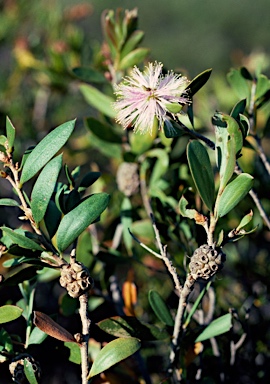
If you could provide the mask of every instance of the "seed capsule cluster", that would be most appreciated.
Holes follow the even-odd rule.
[[[12,376],[13,383],[14,382],[18,384],[27,384],[28,382],[24,372],[24,359],[28,360],[32,365],[33,370],[35,374],[36,379],[39,379],[41,375],[41,371],[39,363],[34,360],[33,357],[27,354],[21,354],[12,360],[12,361],[9,365],[9,370]]]
[[[83,294],[90,289],[93,283],[88,270],[84,265],[79,262],[74,262],[76,263],[69,264],[62,266],[61,270],[60,285],[65,288],[70,296],[74,298],[77,298]]]
[[[204,244],[195,250],[190,262],[189,267],[191,276],[195,279],[199,278],[208,279],[216,273],[223,268],[223,264],[226,260],[226,256],[220,249],[216,249],[206,244]]]

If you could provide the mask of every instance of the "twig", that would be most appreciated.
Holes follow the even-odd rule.
[[[81,358],[82,380],[82,384],[87,384],[88,382],[87,375],[88,377],[88,345],[90,334],[89,335],[90,326],[91,322],[87,315],[88,311],[88,293],[85,293],[79,297],[80,306],[79,310],[80,318],[81,316],[82,328],[82,341],[80,344]]]
[[[180,339],[183,332],[183,328],[182,325],[184,312],[187,304],[187,300],[189,295],[192,291],[195,280],[190,274],[188,274],[183,288],[180,295],[174,328],[172,339],[170,356],[169,357],[169,364],[168,373],[170,376],[175,375],[177,380],[176,382],[181,382],[181,377],[180,372],[176,371],[175,368],[176,362],[180,352]]]
[[[79,301],[80,305],[79,310],[79,314],[81,319],[82,327],[82,331],[79,342],[80,342],[81,362],[81,370],[82,384],[87,384],[88,380],[87,378],[89,369],[88,358],[88,344],[90,336],[90,326],[91,322],[88,316],[88,294],[87,292],[79,296]],[[76,261],[76,252],[77,240],[75,240],[72,250],[70,254],[70,264],[74,264]]]

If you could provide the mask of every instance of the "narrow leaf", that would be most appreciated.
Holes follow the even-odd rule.
[[[5,206],[17,206],[17,207],[21,205],[15,200],[8,198],[1,198],[0,201],[0,205]]]
[[[76,342],[74,338],[66,329],[62,327],[53,320],[50,317],[43,313],[38,311],[34,311],[34,319],[33,321],[36,327],[37,327],[44,332],[50,336],[62,341],[67,342]]]
[[[203,201],[209,210],[212,211],[213,206],[215,197],[214,195],[215,193],[214,176],[208,153],[203,145],[198,141],[191,141],[188,145],[187,149],[187,153],[188,161],[192,176],[193,180],[200,195]]]
[[[121,222],[123,226],[123,237],[124,243],[129,253],[132,249],[132,238],[129,232],[130,227],[131,229],[132,221],[132,206],[129,198],[125,197],[122,203],[120,215],[121,215]]]
[[[168,333],[165,329],[160,329],[154,325],[139,321],[136,317],[130,316],[126,316],[122,317],[116,316],[101,321],[97,324],[99,328],[107,333],[116,337],[122,337],[126,338],[135,337],[142,340],[147,341],[161,340],[162,339],[170,337]]]
[[[25,232],[24,231],[25,235],[23,235],[7,227],[0,227],[0,228],[13,242],[13,243],[18,245],[23,248],[34,250],[44,250],[40,245],[33,240],[27,237]]]
[[[103,372],[119,362],[125,359],[135,353],[139,349],[141,345],[140,341],[136,338],[119,338],[112,341],[107,344],[98,354],[91,368],[88,378],[89,379],[94,376]]]
[[[192,98],[196,92],[197,93],[209,79],[212,71],[212,69],[208,69],[204,71],[196,76],[188,85],[187,89],[189,89],[189,93]]]
[[[174,321],[170,312],[166,304],[163,299],[159,294],[157,291],[151,290],[150,289],[148,296],[149,302],[152,308],[156,315],[159,319],[161,321],[165,324],[169,326],[173,326],[174,325]]]
[[[22,315],[23,310],[20,308],[16,306],[12,305],[3,305],[5,306],[0,307],[0,324],[1,324],[12,321],[18,318]]]
[[[229,312],[228,314],[224,315],[213,321],[208,325],[200,335],[196,338],[195,342],[201,342],[210,338],[215,337],[221,334],[225,333],[229,331],[232,325],[232,316]]]
[[[98,218],[108,205],[109,201],[109,195],[105,193],[98,193],[88,197],[84,200],[76,207],[64,216],[59,226],[57,233],[57,247],[61,252],[65,250],[68,246],[72,244],[77,237],[92,223]]]
[[[230,115],[235,119],[238,119],[240,114],[243,114],[245,110],[246,106],[246,99],[243,99],[236,103],[232,110]]]
[[[29,383],[30,384],[38,384],[38,382],[36,378],[34,370],[31,362],[26,359],[24,359],[24,372],[27,379]]]
[[[48,206],[49,202],[54,190],[56,182],[62,166],[62,154],[61,154],[50,161],[42,170],[33,188],[31,196],[31,207],[34,219],[38,224],[42,220],[44,216]]]
[[[248,224],[249,224],[253,217],[253,211],[251,210],[248,214],[243,217],[236,229],[237,232],[243,228]]]
[[[15,138],[15,128],[12,123],[8,116],[7,118],[6,116],[6,130],[8,145],[8,152],[12,152]]]
[[[75,125],[75,120],[72,120],[61,125],[56,128],[43,138],[32,151],[27,158],[24,164],[22,171],[20,182],[22,184],[29,180],[56,154],[67,141],[72,133],[74,129]]]
[[[100,91],[94,87],[90,85],[81,85],[80,87],[80,91],[81,91],[84,97],[87,102],[88,103],[95,108],[106,115],[112,118],[115,118],[116,114],[112,106],[114,99],[104,94]]]
[[[250,174],[243,173],[238,175],[234,180],[227,185],[222,194],[215,209],[216,211],[216,217],[222,217],[234,208],[244,197],[249,191],[252,187],[253,183],[253,178]]]
[[[144,60],[149,53],[149,49],[147,48],[137,48],[126,55],[121,61],[119,65],[119,69],[122,70],[128,69],[128,68],[132,67],[137,64]]]

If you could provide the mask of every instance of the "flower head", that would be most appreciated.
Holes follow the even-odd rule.
[[[139,131],[142,133],[151,132],[156,121],[158,122],[159,129],[163,129],[164,123],[171,125],[168,114],[173,115],[179,112],[183,104],[188,104],[189,100],[187,96],[186,88],[188,84],[188,80],[180,75],[169,72],[164,76],[162,73],[162,63],[149,63],[142,73],[135,65],[130,76],[124,78],[122,82],[116,86],[115,92],[118,100],[113,104],[117,113],[116,121],[125,128],[133,126],[135,132]]]

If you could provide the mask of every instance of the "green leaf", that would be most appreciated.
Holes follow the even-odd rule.
[[[204,287],[197,298],[188,314],[188,315],[183,326],[184,329],[186,329],[189,324],[191,319],[198,307],[205,294],[208,290],[210,287],[212,282],[210,280]]]
[[[37,275],[37,269],[38,268],[30,266],[32,267],[27,267],[22,269],[17,272],[17,271],[12,275],[6,279],[1,284],[1,286],[16,286],[26,280],[27,280],[31,279]]]
[[[8,142],[8,140],[6,136],[2,135],[0,135],[0,145],[4,147],[5,147],[6,142]]]
[[[87,67],[88,68],[82,67],[78,67],[73,69],[72,68],[72,73],[78,78],[83,81],[93,83],[107,83],[107,81],[103,74],[91,68]]]
[[[115,133],[112,126],[102,123],[98,120],[92,117],[90,117],[85,119],[85,122],[88,129],[96,136],[102,140],[107,142],[121,144],[122,142],[122,137]]]
[[[227,332],[231,329],[232,323],[232,316],[229,312],[228,314],[224,315],[213,321],[208,325],[200,335],[196,338],[195,343],[204,341],[210,338],[215,337],[219,335]]]
[[[251,210],[248,214],[243,217],[236,229],[237,232],[243,228],[247,225],[249,224],[253,217],[253,211]]]
[[[32,151],[27,158],[24,164],[22,171],[20,182],[22,184],[29,180],[57,153],[66,142],[69,138],[73,131],[75,126],[75,120],[72,120],[61,125],[56,128],[43,138]]]
[[[7,118],[6,116],[6,130],[8,145],[8,151],[10,154],[13,150],[13,148],[15,137],[15,128],[12,123],[8,116]]]
[[[120,61],[119,68],[121,70],[125,70],[134,66],[138,64],[143,61],[149,53],[149,49],[147,48],[137,48],[129,53]]]
[[[0,324],[1,324],[12,321],[18,318],[22,315],[23,310],[20,308],[16,306],[12,305],[3,305],[5,306],[0,307]]]
[[[121,218],[121,222],[123,226],[123,240],[128,252],[131,252],[132,248],[132,238],[129,232],[130,227],[131,229],[132,221],[132,205],[129,198],[128,197],[124,197],[121,207],[121,210],[120,214]]]
[[[184,135],[188,135],[188,129],[183,124],[181,125],[173,121],[165,121],[164,128],[165,137],[168,138],[172,138],[181,137]]]
[[[62,165],[62,154],[56,157],[46,164],[46,165],[42,170],[34,185],[31,196],[31,207],[33,216],[36,223],[39,223],[43,218],[47,209],[50,199],[54,191],[55,185],[61,169]]]
[[[109,195],[105,193],[98,193],[88,197],[84,200],[76,207],[64,216],[59,226],[57,233],[57,245],[58,249],[62,252],[77,239],[80,234],[92,223],[95,221],[106,208],[109,202]]]
[[[46,228],[48,232],[50,238],[52,238],[55,234],[57,230],[61,220],[61,213],[57,207],[54,201],[50,200],[45,213],[44,220]]]
[[[249,99],[251,86],[250,82],[247,81],[242,75],[240,70],[236,69],[230,69],[232,70],[228,73],[227,78],[230,84],[234,90],[237,96],[241,99]]]
[[[77,343],[71,342],[65,342],[64,345],[68,348],[70,349],[69,361],[70,361],[76,364],[81,364],[81,351],[80,347]]]
[[[20,205],[17,201],[9,198],[1,198],[0,201],[0,205],[3,206],[15,206],[19,207]]]
[[[258,98],[262,97],[269,89],[270,87],[270,80],[265,75],[261,74],[258,77],[256,87],[256,92],[255,97]]]
[[[215,198],[215,192],[214,177],[213,172],[208,153],[204,146],[198,141],[191,141],[187,147],[187,153],[188,161],[191,172],[192,177],[198,191],[203,201],[209,210],[212,212],[212,210]]]
[[[136,30],[130,35],[128,39],[125,43],[121,51],[121,57],[120,55],[121,60],[123,58],[129,53],[135,49],[142,40],[144,36],[144,32],[140,30]]]
[[[196,219],[196,217],[200,214],[194,209],[187,209],[188,202],[186,198],[185,198],[183,194],[179,202],[179,208],[180,214],[184,217],[186,217],[190,219]]]
[[[125,359],[135,353],[139,349],[141,345],[140,341],[136,338],[119,338],[110,342],[103,348],[101,350],[98,354],[92,366],[89,374],[88,379],[103,372],[119,362]]]
[[[79,182],[78,192],[80,192],[84,191],[89,187],[96,181],[98,180],[101,175],[101,173],[99,172],[88,172],[82,179],[80,183]]]
[[[30,384],[38,384],[37,379],[36,381],[35,373],[33,368],[32,363],[25,358],[24,361],[24,372],[27,379]]]
[[[220,175],[220,181],[219,194],[221,193],[233,175],[236,163],[236,156],[240,153],[243,143],[243,136],[240,128],[238,124],[235,119],[228,115],[221,113],[217,112],[214,116],[212,120],[214,127],[215,125],[216,141],[216,154],[217,164],[219,169]]]
[[[129,316],[119,317],[121,316],[116,316],[101,321],[97,323],[98,327],[107,333],[116,337],[121,337],[126,338],[135,337],[142,340],[147,341],[151,341],[164,339],[170,337],[167,331],[163,329],[160,329],[156,326],[139,321],[136,317]]]
[[[34,327],[30,335],[29,342],[28,340],[28,345],[35,344],[40,344],[46,339],[48,335],[37,327]]]
[[[0,228],[13,242],[13,243],[18,245],[23,248],[34,250],[44,250],[40,245],[33,240],[26,236],[27,232],[24,232],[24,235],[20,233],[19,233],[15,230],[13,230],[7,227],[0,227]]]
[[[244,197],[249,191],[252,187],[253,183],[253,177],[247,173],[243,173],[238,175],[235,179],[226,186],[215,208],[216,213],[215,217],[222,217],[234,208]]]
[[[190,97],[193,97],[204,85],[208,80],[210,77],[212,70],[213,69],[208,69],[199,74],[188,84],[187,89],[189,89],[189,93]]]
[[[232,110],[230,115],[235,119],[239,119],[239,115],[244,113],[246,106],[246,99],[243,99],[236,103]]]
[[[151,306],[154,312],[159,319],[161,321],[165,324],[169,326],[173,326],[174,325],[174,321],[170,312],[166,304],[163,299],[157,291],[151,290],[150,290],[148,294],[148,299]]]
[[[112,105],[115,100],[113,98],[106,95],[94,87],[90,85],[81,85],[80,87],[80,91],[81,91],[87,103],[101,112],[107,116],[113,118],[115,118],[116,114],[115,110],[114,110]]]
[[[166,151],[162,149],[157,148],[146,152],[144,156],[151,158],[155,157],[158,159],[157,160],[151,172],[151,175],[149,183],[150,188],[155,189],[157,183],[163,175],[167,172],[169,164],[169,157]]]

